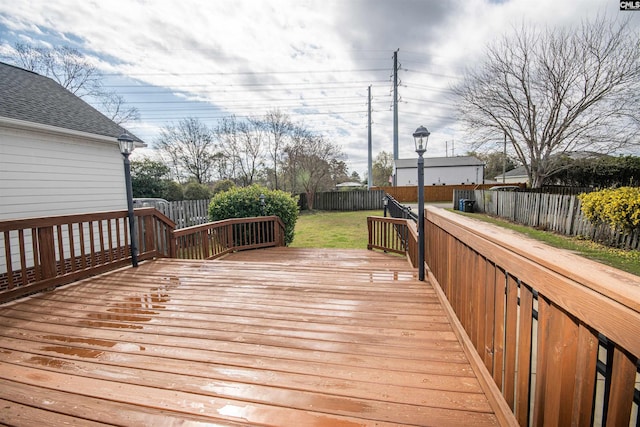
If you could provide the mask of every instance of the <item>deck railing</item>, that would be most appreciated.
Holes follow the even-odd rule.
[[[637,388],[640,347],[640,281],[637,277],[511,234],[441,209],[427,208],[425,222],[428,277],[442,297],[446,297],[456,315],[451,319],[464,327],[468,356],[480,359],[494,382],[521,425],[596,425],[619,426],[638,425],[638,408],[640,393]]]
[[[369,250],[376,249],[399,254],[406,254],[412,265],[417,268],[417,256],[418,252],[417,239],[417,228],[413,220],[399,218],[377,217],[373,216],[367,218],[369,240],[368,247]]]
[[[78,280],[127,265],[131,262],[130,235],[126,211],[107,212],[14,220],[0,221],[0,303],[43,290]],[[138,261],[159,257],[167,257],[211,259],[232,251],[273,246],[284,246],[284,225],[277,216],[252,218],[232,219],[176,230],[175,223],[154,208],[135,208]]]
[[[185,259],[214,259],[232,251],[279,246],[284,246],[284,225],[278,216],[266,216],[265,217],[229,219],[181,229],[174,232],[175,245],[176,251],[174,257]]]
[[[390,216],[394,218],[398,218],[411,219],[415,224],[418,220],[418,214],[412,211],[411,207],[404,205],[397,201],[394,197],[387,193],[385,193],[388,202],[387,209]]]
[[[0,302],[2,302],[44,289],[75,281],[96,274],[125,265],[130,262],[131,258],[129,229],[127,219],[127,210],[107,212],[14,220],[0,221],[0,294]],[[174,225],[171,221],[153,208],[135,209],[137,234],[138,259],[143,260],[161,256],[169,256],[171,240],[169,237]]]

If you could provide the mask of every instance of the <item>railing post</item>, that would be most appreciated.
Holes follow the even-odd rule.
[[[382,227],[382,245],[385,247],[389,246],[388,245],[388,237],[390,229],[391,228],[395,228],[394,225],[387,223],[383,223]]]
[[[273,219],[272,223],[272,227],[270,230],[273,241],[274,242],[274,246],[280,246],[280,237],[279,239],[280,234],[279,225],[276,219]]]
[[[41,279],[45,279],[55,277],[57,268],[56,269],[55,249],[53,231],[53,226],[49,226],[37,229],[38,243],[38,247],[40,266],[42,276]]]
[[[155,237],[153,219],[152,215],[146,215],[143,222],[144,244],[144,252],[148,253],[153,251],[157,251],[157,246],[155,241]]]
[[[176,238],[174,235],[175,229],[170,227],[167,231],[167,237],[169,241],[169,257],[172,258],[177,258]]]
[[[233,224],[228,224],[227,227],[227,250],[232,250],[235,248],[234,237],[234,228]]]

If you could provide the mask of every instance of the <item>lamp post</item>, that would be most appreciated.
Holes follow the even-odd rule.
[[[387,216],[388,202],[388,198],[385,194],[382,199],[383,203],[383,216],[385,217]]]
[[[124,160],[125,181],[126,189],[128,216],[130,235],[130,247],[133,267],[138,267],[137,239],[137,235],[135,227],[133,205],[131,171],[129,157],[134,148],[134,142],[130,135],[125,132],[118,139],[119,148]]]
[[[260,204],[261,206],[262,216],[265,216],[266,214],[266,207],[265,196],[262,192],[259,197]]]
[[[425,258],[424,248],[425,244],[424,227],[424,161],[423,154],[426,152],[428,140],[430,133],[424,126],[419,126],[413,134],[415,145],[415,150],[419,157],[417,162],[418,168],[418,232],[418,277],[420,281],[424,281],[425,275],[425,270],[424,266]]]

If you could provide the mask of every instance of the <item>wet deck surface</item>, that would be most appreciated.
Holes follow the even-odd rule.
[[[142,264],[137,270],[125,269],[0,307],[0,423],[12,425],[112,424],[123,425],[257,425],[298,426],[497,425],[497,420],[430,284],[417,281],[404,258],[368,251],[315,250],[282,248],[237,253],[217,261],[159,260]]]

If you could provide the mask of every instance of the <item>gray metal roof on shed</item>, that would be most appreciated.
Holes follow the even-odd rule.
[[[460,156],[456,157],[425,157],[424,159],[425,167],[447,167],[470,166],[480,166],[484,165],[484,162],[472,156]],[[396,169],[413,168],[417,168],[417,159],[399,159],[395,161]]]
[[[505,178],[512,177],[510,178],[519,177],[528,177],[528,175],[525,167],[524,166],[520,166],[516,168],[506,172],[505,174]],[[495,176],[495,179],[502,178],[502,174]]]
[[[126,130],[114,122],[87,103],[51,79],[21,68],[0,62],[0,116],[19,120],[115,138],[121,135]],[[129,133],[136,142],[142,142],[140,139]]]

